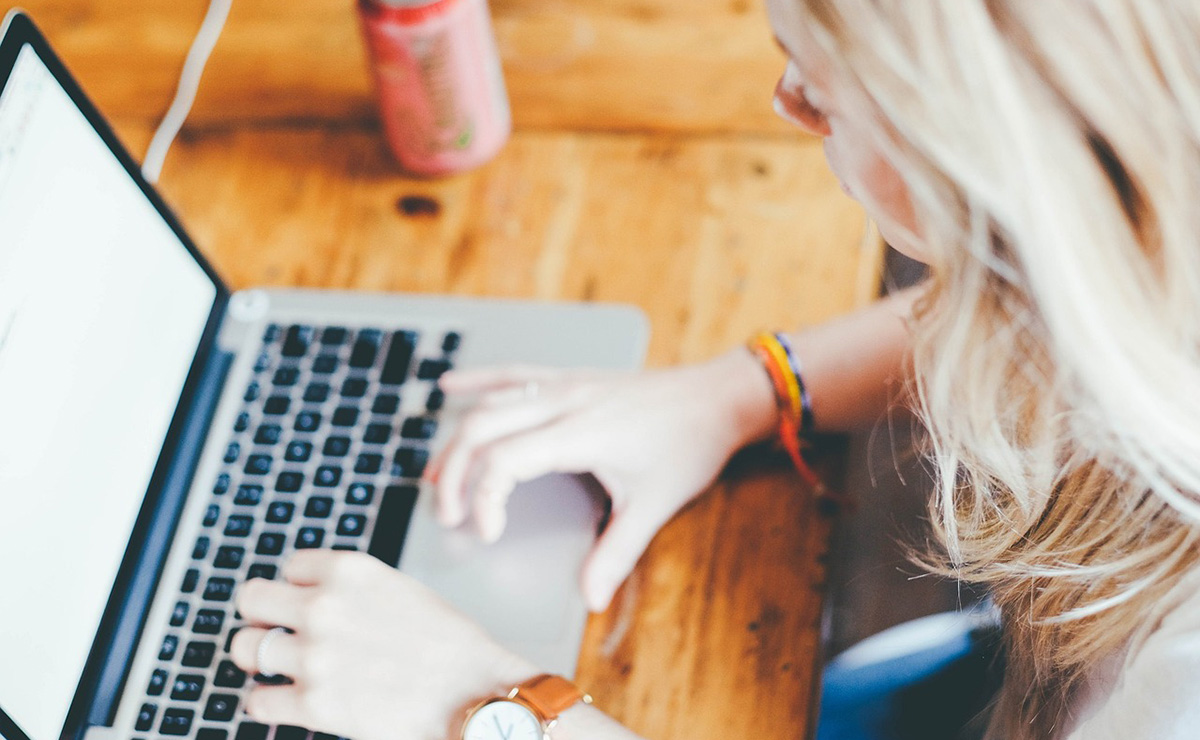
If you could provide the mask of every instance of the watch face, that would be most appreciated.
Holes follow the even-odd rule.
[[[544,736],[540,721],[530,710],[517,702],[506,700],[488,702],[473,713],[463,731],[463,740],[543,740]]]

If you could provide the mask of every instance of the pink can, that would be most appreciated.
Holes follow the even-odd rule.
[[[479,166],[495,156],[511,134],[511,114],[486,0],[358,0],[358,7],[377,90],[383,127],[389,146],[402,166],[411,173],[430,176],[456,173]]]

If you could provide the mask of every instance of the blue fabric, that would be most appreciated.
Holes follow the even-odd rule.
[[[824,672],[816,740],[954,740],[971,735],[968,727],[984,708],[998,685],[1000,674],[995,633],[989,629],[956,635],[938,646],[892,659],[855,667],[845,667],[834,660]]]

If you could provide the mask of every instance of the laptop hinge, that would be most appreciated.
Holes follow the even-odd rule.
[[[174,458],[170,461],[161,495],[151,517],[151,524],[134,571],[137,575],[130,583],[110,641],[104,653],[106,657],[94,687],[95,692],[83,731],[80,735],[81,740],[98,740],[107,737],[103,729],[112,723],[128,672],[130,657],[134,654],[187,496],[224,383],[234,358],[233,354],[220,350],[215,343],[198,382]]]

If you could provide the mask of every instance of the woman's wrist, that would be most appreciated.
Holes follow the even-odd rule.
[[[734,450],[774,436],[778,429],[778,409],[772,384],[760,361],[748,350],[739,347],[708,362],[705,369],[711,376],[711,384],[716,398],[720,400],[730,418]]]

